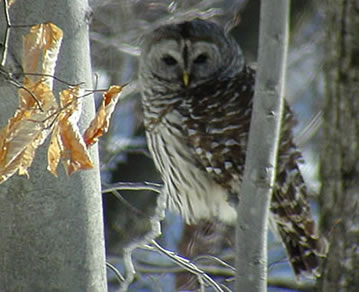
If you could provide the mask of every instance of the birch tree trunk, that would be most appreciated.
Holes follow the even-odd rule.
[[[106,291],[106,276],[102,208],[97,151],[95,146],[91,155],[96,167],[92,170],[78,173],[68,178],[61,169],[57,178],[51,175],[47,170],[46,144],[37,151],[33,164],[29,171],[30,178],[14,176],[0,186],[0,291]],[[90,11],[86,0],[35,0],[31,1],[19,0],[10,7],[10,14],[13,24],[35,24],[48,21],[53,22],[65,32],[57,67],[56,76],[71,83],[84,82],[87,88],[91,88],[91,70],[89,53],[88,26]],[[0,82],[0,127],[4,126],[17,107],[17,90],[5,82]],[[21,63],[22,36],[29,31],[28,27],[23,29],[13,28],[9,45],[11,54]],[[84,99],[82,125],[88,124],[94,113],[94,108],[91,96]],[[0,16],[1,32],[5,29],[3,16]],[[1,0],[0,7],[5,2]],[[55,92],[59,91],[58,85]]]
[[[338,1],[326,1],[325,7],[327,20],[325,73],[326,83],[326,100],[324,109],[323,145],[321,161],[322,188],[320,197],[321,213],[321,227],[324,233],[328,234],[328,239],[330,244],[329,253],[323,267],[323,275],[319,282],[319,291],[357,291],[359,286],[359,146],[359,2],[355,0],[342,0]]]
[[[260,27],[258,65],[253,109],[245,167],[244,179],[241,188],[241,197],[237,212],[236,247],[236,291],[267,291],[267,237],[268,215],[272,189],[274,181],[281,120],[282,115],[288,40],[289,0],[267,0],[261,2]]]

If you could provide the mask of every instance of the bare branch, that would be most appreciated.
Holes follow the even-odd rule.
[[[149,243],[154,242],[154,239],[161,235],[161,227],[160,222],[164,219],[167,199],[166,193],[161,191],[160,185],[152,183],[117,183],[117,190],[121,189],[122,184],[122,189],[143,190],[151,190],[159,193],[157,200],[157,203],[155,213],[150,219],[151,230],[142,238],[134,241],[124,248],[124,263],[126,271],[126,277],[121,286],[120,291],[124,292],[128,290],[128,286],[132,283],[136,272],[132,260],[132,252],[137,248],[145,246]]]
[[[117,270],[119,269],[115,269],[117,268],[111,264],[107,262],[106,265],[107,267],[113,271],[120,283],[124,281],[125,280],[121,273]]]
[[[203,256],[199,256],[193,259],[192,261],[195,262],[202,260],[211,260],[215,261],[226,268],[227,268],[235,272],[235,268],[222,260],[219,258],[215,256],[210,255],[207,255]]]
[[[2,53],[0,66],[5,66],[6,58],[7,58],[8,42],[9,41],[11,24],[9,13],[9,9],[8,0],[4,0],[4,6],[3,4],[5,18],[6,22],[5,36],[4,37],[3,49]]]
[[[152,191],[157,193],[161,193],[161,191],[162,185],[160,184],[148,182],[139,182],[135,183],[131,182],[117,182],[119,183],[111,184],[106,184],[103,186],[107,187],[101,191],[104,193],[107,193],[120,190],[130,190],[134,191],[145,190]]]
[[[111,193],[121,202],[134,213],[138,215],[144,215],[144,213],[140,210],[135,207],[131,204],[116,190],[112,190],[112,192]]]
[[[127,291],[129,285],[133,282],[136,271],[132,259],[132,252],[136,249],[145,246],[151,242],[161,234],[161,230],[160,223],[163,219],[165,214],[166,202],[166,195],[161,191],[162,185],[154,183],[145,182],[141,183],[120,182],[110,185],[104,185],[103,193],[113,193],[117,197],[119,196],[122,201],[122,196],[119,195],[118,190],[131,190],[135,191],[142,190],[147,190],[159,193],[157,200],[157,206],[155,211],[155,215],[150,219],[151,227],[151,231],[143,238],[134,241],[124,248],[124,256],[123,258],[126,271],[126,278],[122,281],[120,291]]]
[[[288,289],[298,291],[315,291],[315,287],[314,283],[311,282],[307,283],[305,282],[301,283],[294,281],[296,280],[292,280],[285,278],[269,278],[268,282],[268,286],[283,289]]]
[[[294,141],[297,146],[300,147],[304,146],[318,131],[321,127],[323,122],[323,115],[322,111],[319,111],[312,117],[310,121],[296,136]]]
[[[147,257],[136,258],[135,268],[138,273],[145,274],[163,274],[174,273],[174,274],[186,272],[192,272],[192,266],[189,271],[186,267],[177,264],[174,260],[172,265],[171,263],[161,261],[147,260]],[[192,260],[192,262],[203,260],[213,260],[221,265],[213,265],[208,263],[202,264],[196,264],[197,268],[207,274],[210,274],[215,276],[224,277],[226,282],[233,282],[235,274],[234,268],[215,256],[199,256]],[[298,291],[313,291],[315,287],[313,282],[305,282],[301,283],[291,279],[276,277],[272,277],[268,279],[268,286],[273,287]],[[165,250],[167,251],[163,254],[171,260],[172,254],[177,258],[182,259],[180,260],[186,262],[189,260],[184,259],[180,256],[171,252],[172,251]],[[139,248],[147,251],[164,253],[157,250],[152,246],[145,245],[145,246]],[[116,262],[120,260],[120,256],[110,256],[112,262]],[[111,264],[107,263],[107,266],[116,273],[120,272]],[[124,280],[122,274],[116,276],[120,283]],[[231,291],[229,288],[218,283],[224,291]]]
[[[152,245],[161,253],[167,256],[174,262],[178,265],[182,267],[186,270],[194,274],[199,278],[212,287],[215,291],[219,292],[223,292],[223,289],[219,286],[220,285],[216,282],[209,276],[201,270],[194,264],[189,261],[189,260],[179,256],[173,252],[167,250],[161,247],[157,242],[153,240]]]

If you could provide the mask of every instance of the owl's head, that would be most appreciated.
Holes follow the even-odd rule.
[[[212,22],[197,19],[195,20],[178,23],[174,23],[161,26],[144,36],[142,47],[140,62],[140,79],[144,86],[158,87],[158,85],[167,90],[174,91],[195,87],[204,82],[220,80],[225,78],[229,78],[242,70],[244,62],[240,48],[233,38],[227,35],[222,28]]]

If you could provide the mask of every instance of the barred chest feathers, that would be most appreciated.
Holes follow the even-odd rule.
[[[228,191],[212,179],[207,171],[199,166],[194,154],[195,149],[188,146],[184,127],[186,119],[178,109],[174,109],[167,113],[162,118],[157,124],[146,125],[147,129],[146,133],[149,149],[153,156],[156,167],[160,171],[164,185],[163,191],[166,193],[167,201],[167,205],[169,209],[180,213],[187,223],[194,223],[202,219],[217,218],[225,222],[234,222],[236,215],[234,205],[229,203],[228,198]],[[146,110],[148,104],[153,111],[153,101],[150,106],[144,98],[145,120],[153,122],[151,110]]]

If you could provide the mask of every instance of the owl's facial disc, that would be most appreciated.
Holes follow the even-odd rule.
[[[193,42],[186,42],[186,46],[189,52],[187,58],[188,70],[190,77],[190,82],[194,82],[195,85],[201,82],[207,81],[209,79],[213,79],[214,75],[218,74],[222,70],[222,66],[223,62],[221,53],[219,47],[211,43],[204,41],[195,41]]]
[[[153,45],[150,50],[146,57],[148,66],[148,68],[154,76],[158,76],[163,80],[170,81],[172,82],[178,79],[178,77],[182,74],[184,66],[182,57],[179,48],[177,40],[167,39],[164,40],[160,40]]]
[[[150,66],[152,73],[164,80],[177,84],[181,87],[193,87],[207,80],[220,70],[222,59],[221,54],[218,47],[211,43],[203,41],[193,41],[186,39],[177,40],[173,39],[167,39],[163,40],[160,40],[152,46],[147,59],[151,63]]]

